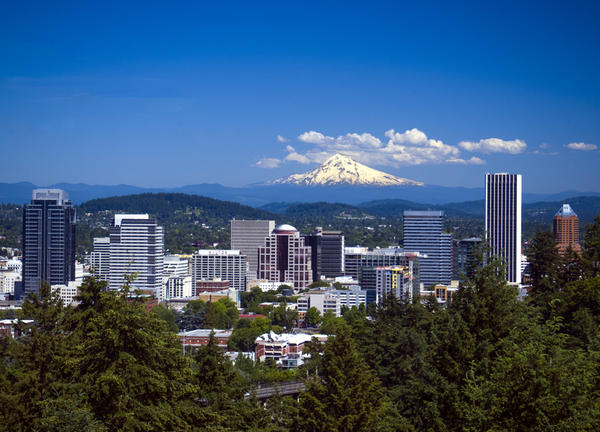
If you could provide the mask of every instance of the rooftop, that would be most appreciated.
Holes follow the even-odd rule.
[[[562,206],[555,215],[556,218],[556,216],[565,217],[569,217],[573,216],[577,217],[577,214],[576,214],[568,203],[566,203],[562,205]]]

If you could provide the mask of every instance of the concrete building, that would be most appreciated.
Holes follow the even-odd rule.
[[[215,280],[217,279],[229,281],[232,288],[238,291],[245,291],[248,264],[247,257],[238,250],[197,250],[192,257],[192,286],[196,288],[198,281]]]
[[[62,302],[64,306],[68,306],[76,303],[75,298],[79,293],[79,288],[81,285],[81,283],[76,281],[71,281],[66,285],[52,285],[51,287],[52,291],[58,293]]]
[[[312,290],[298,297],[297,308],[300,319],[303,319],[304,314],[313,306],[323,315],[329,311],[333,313],[339,318],[342,314],[342,309],[344,306],[350,308],[355,307],[359,308],[361,304],[367,306],[367,298],[368,294],[366,290],[362,290],[360,286],[354,286],[347,290],[319,289]]]
[[[115,290],[121,289],[125,282],[125,275],[138,274],[130,285],[130,290],[141,290],[144,294],[156,297],[159,301],[162,300],[164,264],[164,241],[163,228],[159,226],[155,218],[151,218],[146,214],[116,214],[114,224],[110,231],[110,255],[109,278],[109,288]]]
[[[346,269],[346,273],[359,281],[359,285],[368,293],[367,303],[377,302],[377,267],[398,266],[402,266],[407,268],[411,271],[412,285],[414,288],[414,295],[418,295],[420,280],[420,260],[425,256],[416,252],[407,252],[403,249],[399,247],[394,247],[371,250],[356,247],[358,248],[346,248],[346,262],[348,265],[348,256],[352,261],[352,270],[351,274],[347,265]]]
[[[5,294],[15,294],[15,284],[22,281],[22,278],[20,272],[12,271],[0,271],[0,293]]]
[[[97,237],[93,239],[93,250],[90,255],[90,265],[94,276],[97,280],[108,281],[110,269],[110,237]]]
[[[521,283],[521,255],[522,241],[521,237],[522,221],[522,176],[518,174],[497,173],[493,174],[487,173],[486,178],[485,221],[486,239],[489,245],[490,255],[502,258],[506,263],[506,281],[517,284]]]
[[[255,350],[257,360],[263,362],[267,359],[273,359],[281,367],[285,369],[298,367],[302,365],[307,357],[303,352],[305,345],[313,339],[324,343],[327,339],[327,335],[316,334],[314,335],[301,333],[295,334],[281,333],[283,334],[277,334],[273,332],[269,332],[258,337],[255,342],[256,345]]]
[[[316,227],[315,232],[310,235],[304,236],[305,241],[305,245],[311,247],[311,265],[313,281],[319,280],[322,277],[333,278],[344,274],[344,233],[341,231],[325,231],[320,227]]]
[[[344,274],[358,280],[363,255],[368,253],[368,247],[363,247],[358,246],[354,247],[344,247]]]
[[[564,255],[569,247],[576,252],[580,253],[582,249],[579,243],[579,219],[577,215],[573,210],[569,204],[564,204],[555,215],[553,219],[553,229],[555,240],[559,254]]]
[[[404,250],[410,252],[419,252],[426,255],[420,262],[420,271],[419,275],[420,281],[427,287],[439,283],[449,284],[452,276],[452,241],[451,234],[444,233],[444,211],[404,211],[403,222],[404,244]]]
[[[167,300],[174,298],[185,298],[190,297],[194,294],[192,288],[192,280],[191,276],[171,276],[166,278],[165,287],[165,292],[163,298]]]
[[[197,348],[203,346],[208,345],[212,332],[218,346],[225,352],[227,349],[228,341],[232,334],[233,330],[207,329],[197,329],[194,330],[179,332],[177,336],[181,341],[184,348],[188,347]]]
[[[231,250],[238,250],[247,258],[248,264],[248,279],[257,279],[259,257],[258,256],[260,247],[264,246],[265,242],[265,238],[269,236],[275,227],[275,221],[271,220],[234,220],[231,221]]]
[[[218,292],[231,289],[231,285],[230,281],[226,280],[224,281],[218,278],[217,279],[196,281],[196,285],[192,287],[195,289],[195,293],[193,295],[199,296],[203,293]]]
[[[284,224],[276,227],[270,235],[265,238],[264,245],[259,248],[259,271],[258,278],[281,283],[288,281],[292,282],[295,290],[303,289],[313,281],[312,278],[311,248],[304,245],[304,240],[293,226]]]
[[[453,280],[450,285],[446,285],[438,284],[434,285],[433,290],[425,290],[421,291],[420,295],[422,299],[429,296],[434,296],[438,303],[445,305],[451,303],[453,298],[458,291],[459,287],[459,281]]]
[[[183,259],[178,255],[165,255],[164,260],[164,275],[167,277],[184,277],[190,275],[189,268],[189,262],[187,259]]]
[[[51,284],[66,284],[75,279],[75,235],[76,213],[74,208],[65,191],[58,189],[35,189],[32,194],[32,202],[24,206],[23,215],[23,287],[26,295],[31,292],[38,292],[42,280]]]
[[[412,299],[414,289],[411,279],[411,273],[408,267],[399,266],[376,267],[376,282],[377,302],[379,303],[385,298],[392,295],[399,299]]]

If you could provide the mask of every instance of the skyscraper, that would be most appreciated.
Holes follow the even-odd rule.
[[[246,256],[248,261],[248,277],[252,279],[257,278],[258,266],[258,248],[265,245],[265,238],[270,235],[275,227],[275,221],[271,220],[234,220],[231,221],[231,249],[240,251],[242,255]]]
[[[98,237],[93,239],[93,250],[90,256],[90,263],[96,279],[103,281],[108,281],[110,268],[110,237]]]
[[[403,225],[404,241],[404,250],[408,252],[419,252],[427,256],[420,259],[420,281],[426,287],[436,284],[450,284],[452,272],[452,235],[443,232],[444,224],[444,211],[404,211]]]
[[[162,294],[164,255],[164,241],[163,228],[157,224],[157,220],[145,214],[116,214],[114,224],[110,231],[110,254],[109,289],[119,289],[125,284],[125,275],[137,275],[131,286],[132,291],[138,289],[147,294],[153,295],[161,301]]]
[[[521,258],[522,186],[522,176],[518,174],[496,173],[498,174],[487,174],[486,175],[485,220],[485,234],[490,250],[490,255],[503,258],[507,264],[506,281],[513,283],[521,283]]]
[[[75,280],[75,233],[76,213],[65,191],[58,189],[35,189],[32,194],[32,202],[24,206],[23,221],[23,287],[26,295],[32,292],[39,292],[40,282],[45,281],[52,285],[67,285],[69,281]]]
[[[314,233],[304,237],[306,245],[311,247],[312,277],[314,281],[319,280],[321,276],[333,278],[344,274],[344,233],[341,231],[324,231],[321,227],[317,227]]]
[[[282,283],[289,281],[293,283],[295,289],[303,289],[312,282],[311,257],[311,250],[310,246],[305,246],[304,240],[293,226],[284,224],[276,227],[270,235],[265,238],[263,245],[259,250],[259,278]]]
[[[553,229],[556,243],[559,254],[564,255],[568,248],[570,247],[577,252],[581,252],[581,247],[579,243],[579,221],[578,217],[569,204],[564,204],[555,215],[553,221]]]

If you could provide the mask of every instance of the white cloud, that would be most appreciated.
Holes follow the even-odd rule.
[[[284,137],[281,135],[277,135],[277,141],[281,143],[284,143],[289,142],[289,139]]]
[[[504,140],[497,138],[488,138],[486,139],[482,139],[476,142],[470,141],[461,141],[459,144],[460,147],[468,151],[480,151],[484,153],[504,153],[517,154],[523,152],[527,146],[525,142],[519,139],[511,140]]]
[[[549,144],[547,143],[543,143],[539,145],[540,150],[541,149],[545,149],[549,148]]]
[[[331,156],[337,153],[343,154],[368,165],[390,166],[395,167],[410,165],[433,164],[442,164],[447,163],[467,165],[481,165],[487,163],[482,159],[475,156],[469,158],[461,157],[461,149],[473,152],[492,153],[501,152],[515,154],[523,152],[527,146],[525,142],[519,139],[511,140],[504,140],[496,138],[483,139],[477,142],[467,141],[460,142],[458,146],[446,144],[442,140],[430,138],[421,130],[414,128],[400,132],[390,129],[385,132],[387,142],[369,133],[349,133],[335,137],[326,135],[320,132],[312,130],[300,134],[297,138],[299,142],[310,147],[305,151],[298,151],[291,145],[286,146],[287,155],[283,159],[269,158],[263,158],[254,165],[266,168],[274,168],[285,162],[297,162],[302,164],[321,163]],[[286,138],[278,136],[278,141],[285,142]]]
[[[598,146],[594,144],[588,144],[581,142],[574,142],[567,144],[564,146],[573,150],[586,151],[592,151],[598,149]]]
[[[264,168],[276,168],[280,165],[282,161],[280,159],[274,158],[268,158],[264,157],[266,158],[261,158],[259,161],[254,164],[255,167]]]
[[[286,148],[288,152],[288,155],[286,156],[284,160],[287,161],[295,161],[304,164],[308,164],[312,162],[311,159],[304,155],[297,153],[295,149],[290,145],[286,146]]]
[[[449,163],[453,163],[465,165],[482,165],[486,163],[483,159],[474,156],[469,159],[455,158],[450,158],[445,161],[445,162]]]

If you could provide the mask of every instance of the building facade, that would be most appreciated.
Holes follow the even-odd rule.
[[[420,282],[427,287],[439,283],[449,284],[452,276],[452,239],[450,234],[444,232],[444,211],[404,211],[403,225],[404,241],[404,251],[417,252],[427,255],[420,260]]]
[[[218,279],[224,281],[229,281],[231,288],[238,291],[245,291],[248,262],[247,257],[238,250],[197,250],[192,257],[192,286],[197,287],[197,282]]]
[[[341,231],[324,231],[321,227],[317,227],[313,234],[305,236],[305,245],[311,247],[312,276],[314,281],[318,280],[323,276],[327,278],[332,278],[340,276],[344,274],[344,233]]]
[[[393,296],[399,299],[412,299],[414,288],[411,279],[411,274],[409,268],[402,266],[385,266],[385,267],[376,267],[376,281],[377,303],[380,303],[385,297]]]
[[[136,275],[135,279],[130,283],[130,291],[140,290],[146,295],[155,296],[158,300],[162,300],[164,268],[164,239],[163,228],[159,226],[155,218],[151,218],[146,214],[116,214],[114,224],[110,231],[110,255],[109,278],[109,288],[115,290],[121,289],[126,281],[126,276]]]
[[[506,264],[506,280],[511,283],[521,284],[521,252],[522,244],[521,240],[522,206],[522,176],[518,174],[509,174],[505,173],[491,174],[487,173],[486,178],[485,221],[485,233],[490,255],[502,258]]]
[[[38,292],[42,280],[51,284],[66,284],[75,279],[75,235],[76,213],[66,191],[58,189],[35,189],[32,194],[32,202],[24,206],[23,215],[23,269],[22,274],[24,291],[26,295],[32,292]]]
[[[231,221],[231,249],[240,251],[242,255],[246,256],[248,263],[248,279],[257,279],[259,257],[258,256],[260,247],[264,246],[265,238],[270,235],[275,227],[275,221],[271,220],[234,220]]]
[[[313,282],[312,275],[311,246],[305,246],[305,242],[298,232],[293,226],[284,224],[276,227],[270,235],[265,238],[263,246],[259,248],[259,271],[258,278],[281,283],[288,281],[293,283],[293,288],[297,290],[302,289]]]
[[[90,264],[95,278],[104,281],[108,281],[110,269],[110,237],[99,237],[93,239],[93,250],[90,256]]]
[[[581,247],[579,243],[579,219],[577,215],[573,210],[569,204],[564,204],[555,215],[553,221],[553,230],[556,244],[559,254],[564,255],[569,247],[578,253],[581,252]]]

